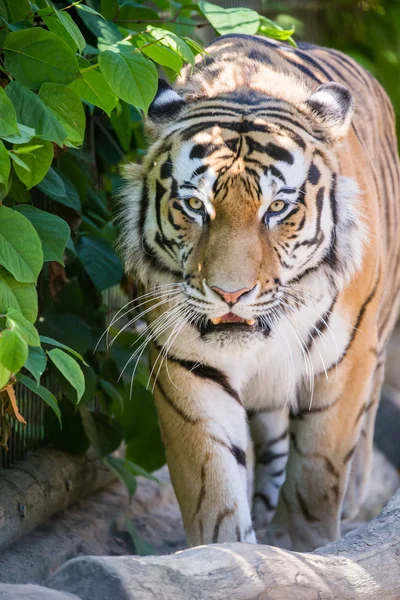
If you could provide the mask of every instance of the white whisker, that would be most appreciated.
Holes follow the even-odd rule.
[[[136,321],[140,319],[145,315],[158,307],[171,301],[171,299],[176,299],[178,295],[179,297],[180,291],[173,296],[169,296],[166,298],[164,298],[156,304],[149,307],[133,318],[126,323],[114,337],[109,344],[109,348],[111,347],[120,334],[128,328],[132,326]]]
[[[170,284],[166,284],[155,286],[151,292],[148,292],[129,301],[116,312],[108,326],[99,339],[95,347],[94,351],[95,353],[101,341],[105,335],[109,333],[111,327],[121,318],[122,318],[132,310],[142,305],[144,303],[132,307],[126,312],[123,315],[119,316],[128,306],[137,302],[143,298],[151,296],[154,296],[154,294],[161,294],[161,288],[171,288],[171,290],[169,291],[165,289],[162,290],[162,294],[167,294],[175,290],[176,287],[181,287],[182,283],[174,283]],[[110,346],[109,345],[107,337],[106,347]]]

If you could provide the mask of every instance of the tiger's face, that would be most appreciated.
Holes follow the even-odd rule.
[[[148,285],[180,281],[192,316],[204,337],[258,334],[263,336],[269,333],[281,311],[295,311],[297,295],[292,289],[304,276],[323,264],[344,282],[360,266],[362,249],[359,243],[355,187],[351,181],[337,175],[338,163],[332,148],[332,141],[317,122],[313,128],[306,114],[282,103],[278,115],[275,106],[244,112],[213,98],[211,122],[201,116],[208,104],[181,108],[179,119],[167,128],[151,150],[142,168],[131,176],[131,195],[136,194],[140,209],[135,211],[125,206],[125,233],[129,219],[141,242],[124,243],[126,256],[131,256],[136,270]]]

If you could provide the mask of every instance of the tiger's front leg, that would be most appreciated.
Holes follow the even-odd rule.
[[[211,543],[240,541],[255,542],[247,495],[246,472],[246,451],[248,443],[248,435],[245,411],[238,394],[230,385],[226,375],[217,369],[189,361],[170,357],[162,366],[155,383],[155,398],[169,470],[174,488],[181,510],[188,541],[192,546]],[[153,350],[151,357],[153,364],[157,357],[157,351]]]
[[[271,524],[270,543],[298,551],[309,551],[326,544],[338,538],[340,534],[340,518],[354,452],[360,435],[361,423],[360,417],[370,400],[376,357],[373,353],[364,352],[363,359],[359,354],[351,364],[346,360],[338,366],[337,374],[332,370],[328,381],[320,376],[316,382],[314,398],[311,408],[303,406],[295,419],[291,419],[291,442],[286,479],[281,491],[277,510]]]

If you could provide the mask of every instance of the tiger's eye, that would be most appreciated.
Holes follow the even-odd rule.
[[[204,205],[202,201],[199,199],[195,197],[192,197],[187,200],[186,201],[189,208],[195,211],[199,211],[204,209]]]
[[[269,211],[276,213],[282,212],[287,205],[288,204],[281,200],[277,200],[273,202],[272,202],[269,208]]]

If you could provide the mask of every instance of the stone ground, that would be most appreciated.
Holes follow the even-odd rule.
[[[145,582],[127,594],[125,585],[133,560],[129,555],[146,553],[155,554],[170,554],[186,548],[186,542],[179,509],[170,483],[167,469],[163,468],[157,473],[158,483],[140,478],[138,489],[131,505],[124,487],[117,482],[106,489],[71,506],[2,552],[0,558],[0,600],[144,600],[148,598]],[[399,433],[400,411],[400,377],[399,363],[400,329],[393,344],[395,351],[389,352],[386,383],[378,416],[375,440],[376,444],[371,487],[367,500],[355,522],[343,524],[342,534],[346,533],[376,516],[400,486],[400,438]],[[133,527],[135,534],[146,543],[136,546],[129,531]],[[164,567],[166,590],[171,576],[171,571]],[[102,592],[93,593],[94,586]]]
[[[147,552],[154,554],[170,554],[187,547],[179,510],[165,467],[157,473],[160,483],[141,479],[135,496],[130,506],[125,488],[118,483],[72,506],[2,552],[0,563],[0,600],[125,600],[123,585],[119,593],[119,584],[129,571],[129,555],[140,553],[141,547],[136,548],[128,529],[130,523],[145,544]],[[355,522],[343,525],[343,534],[377,515],[400,485],[400,474],[377,449],[374,456],[373,485],[367,501]],[[90,580],[98,582],[98,577],[102,577],[101,596],[91,596]],[[140,599],[146,597],[142,590],[131,597]],[[58,590],[72,590],[80,595],[69,594]],[[126,560],[113,560],[125,556]]]

